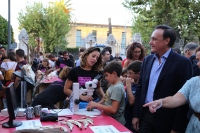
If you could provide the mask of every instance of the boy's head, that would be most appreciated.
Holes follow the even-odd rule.
[[[16,52],[16,57],[18,61],[22,58],[24,58],[25,55],[24,50],[20,49],[17,49]]]
[[[120,77],[122,71],[122,67],[120,63],[116,61],[111,61],[110,63],[105,66],[103,71],[105,75],[105,79],[110,83],[112,83],[116,80],[115,79]]]
[[[140,71],[142,63],[141,61],[137,60],[135,61],[134,61],[128,65],[127,70],[127,75],[130,79],[131,78],[135,80],[138,80],[139,79]]]
[[[127,78],[127,68],[126,68],[122,70],[121,76],[125,78]]]

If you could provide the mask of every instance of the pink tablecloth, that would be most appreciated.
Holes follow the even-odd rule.
[[[118,130],[121,132],[129,132],[131,133],[127,128],[122,125],[114,119],[111,117],[104,114],[102,115],[95,117],[97,118],[92,118],[94,122],[94,126],[101,125],[112,125]],[[88,127],[87,129],[83,129],[81,130],[76,126],[74,126],[73,131],[70,133],[93,133],[93,131]],[[6,129],[7,128],[2,128],[2,126],[0,126],[0,132],[3,133],[10,133],[16,130],[14,129],[16,128],[12,128]],[[42,122],[43,127],[44,126],[51,125],[60,125],[60,122]],[[74,115],[73,114],[72,119],[78,119],[82,117],[83,116]],[[17,120],[22,121],[26,120],[25,117],[23,118],[17,118]],[[0,116],[0,120],[4,119],[6,117]],[[59,117],[59,119],[63,119],[65,117]],[[8,119],[2,122],[1,123],[8,121]],[[62,126],[66,127],[68,130],[68,127],[64,125]],[[34,119],[38,119],[40,118],[36,118]],[[91,124],[90,126],[92,126]]]

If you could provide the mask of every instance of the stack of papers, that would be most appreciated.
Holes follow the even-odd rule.
[[[120,133],[114,126],[110,125],[106,125],[104,126],[90,126],[91,130],[95,133]]]
[[[73,114],[70,109],[54,109],[49,111],[51,112],[49,113],[58,113],[58,116],[72,116]]]
[[[25,120],[27,121],[22,121],[22,125],[18,127],[16,127],[16,130],[31,129],[37,129],[38,127],[42,127],[42,125],[40,121],[41,120]]]
[[[113,125],[105,125],[103,126],[90,126],[91,130],[95,133],[132,133],[130,132],[121,132],[116,129]]]

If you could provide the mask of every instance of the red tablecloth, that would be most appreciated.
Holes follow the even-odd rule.
[[[127,128],[122,125],[114,119],[111,117],[104,114],[99,116],[98,116],[94,118],[92,118],[94,122],[94,126],[103,125],[112,125],[118,130],[121,132],[129,132],[131,133]],[[93,132],[90,128],[89,126],[93,126],[91,125],[90,124],[87,129],[83,129],[81,130],[76,126],[74,125],[73,131],[70,133],[93,133]],[[0,126],[0,133],[10,133],[14,131],[15,131],[16,128],[2,128],[2,126]],[[42,122],[43,127],[44,126],[51,125],[60,125],[60,122]],[[73,115],[72,118],[73,119],[78,119],[84,116]],[[23,121],[27,119],[24,117],[20,118],[18,116],[16,120],[21,121]],[[6,117],[0,116],[0,120],[4,119]],[[1,122],[1,124],[7,121],[8,121],[8,119],[6,120]],[[66,117],[59,117],[59,119],[63,119]],[[69,128],[65,125],[61,125],[67,128],[68,130]],[[40,119],[38,118],[35,118],[32,120],[36,119]]]

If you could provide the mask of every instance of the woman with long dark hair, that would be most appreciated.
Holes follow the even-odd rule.
[[[65,84],[64,91],[66,95],[70,96],[72,92],[72,84],[76,82],[78,82],[80,86],[80,87],[85,88],[85,82],[89,81],[95,78],[101,72],[102,68],[102,61],[100,51],[101,50],[97,47],[91,47],[87,49],[86,49],[82,55],[80,61],[80,66],[72,68],[72,69],[69,73]],[[93,94],[93,96],[84,95],[80,95],[80,100],[83,101],[89,102],[90,101],[96,100],[99,98],[98,95],[98,93],[100,97],[103,97],[104,95],[103,91],[99,84],[98,85]]]
[[[143,60],[145,56],[145,54],[144,47],[142,46],[143,45],[137,42],[133,42],[132,45],[131,43],[129,47],[128,47],[126,56],[127,58],[125,62],[124,61],[124,65],[123,68],[127,68],[128,65],[132,62],[136,60],[144,61]]]

